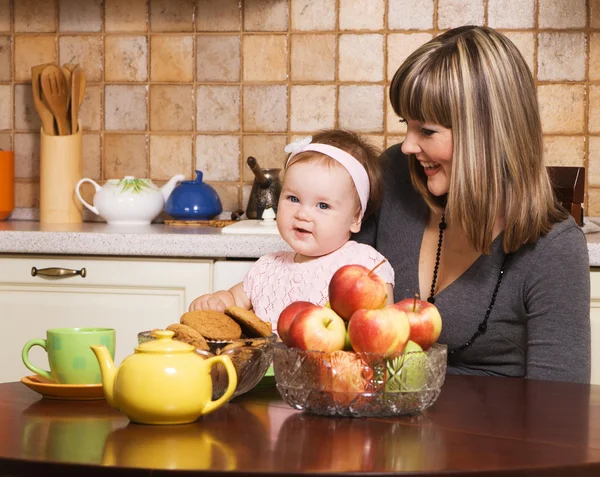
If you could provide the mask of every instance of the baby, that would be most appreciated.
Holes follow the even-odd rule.
[[[360,231],[362,220],[379,206],[381,173],[378,161],[378,151],[355,133],[342,130],[325,130],[312,137],[297,141],[285,147],[285,152],[290,153],[285,164],[285,171],[276,219],[280,235],[293,251],[277,252],[262,256],[248,272],[243,281],[229,289],[198,297],[190,304],[190,310],[209,310],[224,311],[226,307],[235,305],[251,310],[264,321],[270,321],[275,329],[279,315],[286,306],[295,301],[307,301],[320,305],[328,303],[328,285],[334,273],[344,265],[359,264],[371,269],[384,260],[383,256],[370,246],[350,240],[351,234]],[[387,283],[388,304],[393,303],[394,271],[387,261],[374,271]]]

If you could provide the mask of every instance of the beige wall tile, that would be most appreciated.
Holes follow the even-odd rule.
[[[544,136],[544,158],[547,166],[584,166],[585,160],[585,140],[583,136]]]
[[[542,123],[542,127],[545,134],[561,133],[568,134],[580,134],[584,132],[585,89],[583,85],[540,85],[538,88],[538,99],[540,106],[540,112]]]
[[[593,81],[600,80],[600,33],[594,33],[590,35],[590,42],[589,65],[589,79]]]
[[[105,32],[132,32],[147,31],[148,13],[147,0],[128,0],[125,2],[122,0],[105,0]]]
[[[401,134],[405,134],[407,129],[406,123],[400,122],[400,118],[396,114],[393,108],[389,99],[389,86],[387,86],[385,90],[385,98],[384,98],[386,109],[386,131],[387,133],[396,135]]]
[[[15,167],[15,178],[39,178],[40,168],[40,158],[39,154],[40,146],[40,137],[39,133],[16,133],[14,137]]]
[[[600,133],[600,85],[590,85],[589,90],[589,119],[588,126],[589,132],[594,133]]]
[[[240,127],[240,90],[239,86],[198,86],[197,91],[196,131],[239,131]]]
[[[535,23],[535,4],[534,0],[488,0],[488,25],[493,28],[503,28],[522,29],[534,27]]]
[[[339,86],[338,113],[338,123],[340,127],[355,130],[358,132],[383,132],[383,111],[384,89],[383,85],[368,85],[362,86],[346,85]]]
[[[282,132],[287,130],[287,87],[283,85],[278,85],[274,86],[243,86],[243,118],[244,130],[250,132]]]
[[[105,90],[105,126],[106,130],[120,130],[139,131],[146,130],[147,126],[147,88],[143,86],[106,85]]]
[[[353,82],[370,81],[376,82],[384,80],[384,54],[383,50],[384,36],[380,34],[342,34],[339,38],[339,70],[338,77],[340,81],[349,81]]]
[[[438,28],[443,29],[453,28],[464,25],[482,25],[484,18],[484,9],[483,0],[438,0]]]
[[[244,31],[286,31],[288,24],[288,0],[253,0],[243,2]]]
[[[184,174],[187,179],[191,179],[192,165],[192,136],[174,135],[151,135],[150,140],[150,178],[153,180],[168,180],[177,174]]]
[[[600,137],[590,136],[589,151],[588,185],[597,187],[600,186]],[[600,200],[594,200],[596,209],[600,211]],[[600,195],[595,198],[600,199]],[[595,216],[600,216],[598,212]]]
[[[433,28],[433,24],[434,0],[421,0],[417,2],[413,0],[388,0],[388,14],[387,21],[389,29],[399,30],[414,29],[421,30]]]
[[[295,85],[291,87],[291,110],[290,114],[291,118],[290,127],[292,132],[313,132],[319,129],[326,128],[333,128],[335,124],[336,88],[334,85]]]
[[[568,80],[581,81],[585,79],[585,33],[540,33],[538,36],[538,79],[555,81],[560,80]]]
[[[396,71],[409,55],[423,44],[432,39],[432,35],[429,33],[411,33],[409,34],[399,33],[389,34],[387,38],[387,53],[388,57],[387,68],[387,79],[391,81]]]
[[[247,207],[252,187],[251,185],[246,185],[246,184],[242,186],[242,204],[241,206],[245,212]]]
[[[61,36],[59,42],[59,58],[60,64],[71,63],[80,64],[85,70],[87,81],[102,81],[103,59],[103,39],[99,36]]]
[[[0,116],[0,130],[7,130],[12,129],[13,122],[12,119],[13,104],[11,94],[11,85],[0,85],[0,111],[4,112]]]
[[[11,37],[7,36],[0,36],[0,81],[10,81],[12,76],[11,49]]]
[[[103,90],[101,86],[93,85],[88,85],[86,88],[84,100],[81,106],[79,115],[83,130],[88,131],[99,131],[102,126],[102,96]]]
[[[241,41],[239,35],[213,36],[203,36],[199,35],[197,38],[197,48],[196,81],[236,82],[240,80],[241,59],[240,48]]]
[[[154,131],[193,131],[194,109],[194,94],[192,85],[152,85],[150,88],[150,129]]]
[[[587,190],[588,204],[586,212],[585,210],[585,215],[588,216],[595,217],[600,216],[600,189],[594,189],[590,188]]]
[[[381,30],[384,26],[385,0],[340,0],[339,7],[339,26],[341,30]]]
[[[83,2],[80,0],[59,0],[59,30],[62,32],[99,32],[102,28],[102,21],[103,15],[102,0],[87,0]]]
[[[45,63],[56,62],[56,38],[52,36],[20,35],[16,35],[14,39],[14,46],[15,52],[14,56],[15,74],[15,80],[20,81],[31,80],[31,67],[36,65]]]
[[[254,175],[247,164],[247,158],[251,156],[255,157],[260,167],[264,169],[273,168],[282,168],[287,154],[283,151],[288,142],[287,136],[281,135],[243,135],[242,138],[242,180],[245,182],[254,182]]]
[[[14,0],[14,28],[16,32],[56,32],[56,0],[43,1],[35,0]]]
[[[216,191],[222,203],[223,209],[225,211],[232,211],[240,207],[239,198],[239,186],[235,185],[218,183],[212,183],[211,185]]]
[[[246,35],[243,40],[243,79],[247,81],[282,81],[287,79],[287,35]]]
[[[291,26],[292,30],[307,31],[324,31],[335,30],[337,17],[336,10],[336,0],[291,0]]]
[[[12,135],[8,133],[0,133],[0,149],[5,150],[13,150],[12,143]]]
[[[194,0],[150,0],[150,29],[154,32],[189,32],[194,30]]]
[[[405,137],[402,135],[400,136],[387,136],[386,141],[385,147],[386,149],[397,144],[399,144],[403,142]]]
[[[15,184],[15,207],[20,208],[39,208],[39,183],[35,182],[25,182],[17,181]]]
[[[534,67],[534,60],[535,38],[535,34],[528,32],[503,32],[515,45],[517,47],[524,58],[533,75]]]
[[[11,28],[10,13],[10,0],[0,0],[0,32],[10,32]]]
[[[151,40],[151,81],[158,81],[190,82],[193,81],[193,36],[162,36],[152,35]]]
[[[241,2],[238,0],[202,0],[196,2],[196,27],[197,31],[240,31],[241,27]]]
[[[32,88],[30,84],[19,84],[15,86],[14,94],[15,110],[15,129],[22,131],[28,131],[39,132],[41,127],[41,122],[38,114],[34,106],[32,92]]]
[[[148,136],[144,134],[133,135],[131,134],[105,134],[104,139],[104,152],[105,150],[103,176],[105,180],[112,179],[120,179],[127,175],[134,176],[138,178],[148,178],[147,151]]]
[[[590,10],[590,26],[593,28],[600,28],[600,0],[589,0]]]
[[[378,149],[379,153],[380,153],[384,150],[385,137],[381,135],[363,135],[363,138],[369,143],[373,146]]]
[[[106,53],[105,66],[105,81],[125,81],[134,82],[147,81],[148,77],[147,65],[148,57],[148,45],[146,36],[107,36],[105,40],[105,49]]]
[[[564,29],[565,28],[582,28],[586,26],[586,0],[539,0],[539,14],[538,22],[540,28]]]
[[[333,81],[335,78],[335,65],[336,37],[332,34],[317,34],[313,35],[308,34],[304,35],[291,35],[291,61],[290,74],[292,81]]]
[[[240,140],[239,136],[214,136],[198,135],[196,139],[196,154],[195,169],[199,170],[203,172],[203,180],[208,181],[231,181],[240,180],[240,175],[239,167],[240,161]]]
[[[101,139],[99,134],[83,134],[82,139],[82,164],[83,176],[97,181],[101,179]]]

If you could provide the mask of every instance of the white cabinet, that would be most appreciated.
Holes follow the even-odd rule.
[[[256,261],[254,260],[228,260],[227,259],[215,261],[214,268],[213,293],[220,290],[226,290],[238,283],[242,281],[248,271]]]
[[[193,299],[212,290],[212,260],[135,258],[32,256],[20,256],[0,256],[0,325],[5,339],[0,350],[0,382],[15,381],[28,374],[32,374],[21,362],[21,350],[26,341],[35,338],[45,338],[46,329],[56,327],[83,327],[98,326],[115,328],[117,332],[116,363],[131,354],[137,343],[137,332],[162,327],[178,321]],[[49,268],[80,271],[85,269],[85,277],[78,275],[56,278],[44,276],[41,270]],[[48,369],[47,359],[42,348],[34,347],[30,354],[31,360],[38,366]],[[36,277],[31,274],[34,266],[38,271]]]
[[[600,384],[600,269],[591,269],[590,275],[591,283],[591,306],[590,310],[591,330],[592,358],[591,381],[592,384]]]

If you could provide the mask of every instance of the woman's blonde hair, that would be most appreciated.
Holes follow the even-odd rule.
[[[536,91],[532,75],[520,52],[506,36],[490,28],[473,26],[466,26],[450,30],[426,43],[408,57],[395,74],[390,87],[390,100],[395,112],[400,117],[443,126],[452,130],[453,156],[450,189],[446,197],[436,197],[427,190],[427,179],[415,156],[409,155],[411,180],[432,210],[444,210],[450,222],[459,225],[465,232],[471,245],[481,253],[490,253],[494,226],[499,217],[504,217],[503,249],[510,253],[548,233],[554,223],[566,219],[568,214],[556,201],[543,159],[543,140]]]

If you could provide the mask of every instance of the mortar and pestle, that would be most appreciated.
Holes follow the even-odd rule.
[[[276,212],[279,198],[282,186],[279,174],[280,174],[281,168],[272,168],[262,169],[254,157],[249,156],[247,160],[248,165],[255,177],[250,194],[246,210],[246,215],[248,219],[261,219],[264,210],[271,208]]]

